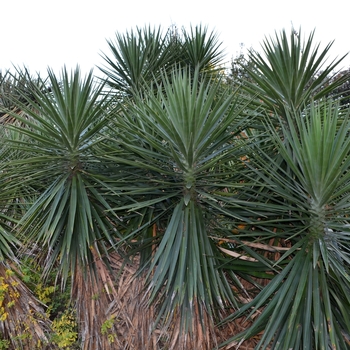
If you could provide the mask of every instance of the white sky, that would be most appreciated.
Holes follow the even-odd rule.
[[[47,67],[51,67],[57,73],[65,65],[70,69],[79,64],[84,73],[95,67],[104,63],[99,54],[102,52],[109,53],[106,39],[114,39],[115,33],[150,24],[154,26],[161,25],[165,32],[172,23],[179,28],[203,24],[216,31],[226,50],[228,63],[232,56],[236,56],[240,49],[240,43],[244,43],[246,48],[252,47],[258,49],[265,36],[274,35],[275,30],[279,31],[284,28],[290,30],[292,22],[295,29],[301,27],[303,34],[308,34],[315,28],[315,42],[321,42],[321,48],[325,47],[330,41],[335,40],[330,53],[330,60],[350,52],[349,20],[350,0],[334,0],[330,2],[325,0],[219,0],[215,1],[201,0],[177,0],[171,1],[161,0],[9,0],[0,0],[1,25],[0,38],[0,70],[24,65],[33,73],[38,71],[45,76]],[[350,55],[341,66],[350,67]],[[99,71],[96,67],[93,72],[98,75]]]

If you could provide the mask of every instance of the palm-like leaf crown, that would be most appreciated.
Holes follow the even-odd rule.
[[[252,64],[243,66],[255,83],[247,83],[247,89],[265,102],[271,111],[276,111],[280,116],[285,117],[288,109],[296,111],[300,111],[310,103],[311,99],[318,100],[327,95],[337,87],[343,84],[344,78],[333,80],[334,70],[340,62],[345,56],[333,61],[328,65],[325,66],[324,62],[332,45],[332,41],[322,50],[320,50],[320,44],[314,46],[314,32],[311,33],[304,43],[300,32],[291,31],[289,38],[284,29],[279,36],[276,32],[275,38],[266,39],[263,44],[263,55],[255,51],[250,51],[249,58]]]
[[[214,32],[208,32],[207,27],[198,26],[192,29],[192,26],[189,34],[184,28],[181,35],[176,31],[170,30],[163,36],[160,27],[157,29],[146,28],[128,32],[124,35],[117,33],[115,41],[107,41],[112,55],[102,54],[107,66],[99,68],[106,76],[107,84],[115,90],[113,91],[129,96],[134,96],[142,91],[144,86],[151,86],[152,82],[161,83],[161,74],[167,74],[170,79],[173,68],[182,67],[191,68],[193,73],[196,68],[200,72],[208,74],[217,70],[219,64],[223,57],[217,37]]]
[[[291,221],[286,220],[284,231],[292,245],[291,249],[276,263],[277,266],[287,260],[288,264],[253,302],[244,307],[242,311],[254,306],[252,314],[262,305],[266,307],[258,320],[245,336],[253,333],[264,327],[264,334],[258,346],[264,349],[273,344],[274,348],[347,348],[349,323],[348,311],[350,306],[349,290],[349,230],[348,217],[349,205],[348,192],[350,181],[348,173],[350,154],[350,145],[347,133],[349,126],[349,119],[338,112],[340,108],[331,101],[316,107],[313,103],[305,115],[293,116],[287,115],[288,126],[283,126],[283,136],[286,142],[280,140],[280,135],[270,127],[280,154],[295,174],[289,176],[279,164],[270,159],[270,166],[256,173],[268,173],[268,184],[272,186],[275,198],[284,198],[283,206]],[[291,231],[288,226],[294,227]]]
[[[99,177],[101,169],[94,159],[94,145],[103,138],[101,132],[106,124],[107,106],[105,98],[101,98],[101,87],[94,84],[91,72],[83,81],[78,68],[70,75],[64,69],[59,80],[50,70],[48,83],[51,87],[45,90],[35,87],[31,90],[35,100],[24,98],[24,102],[17,100],[16,104],[24,111],[27,117],[23,117],[16,114],[12,115],[22,122],[22,126],[10,125],[10,129],[27,137],[23,140],[10,140],[11,144],[25,154],[24,158],[10,161],[7,166],[13,181],[22,182],[24,187],[32,189],[31,195],[37,198],[23,217],[19,225],[28,242],[36,242],[49,250],[42,250],[43,254],[49,254],[46,260],[47,264],[45,270],[48,272],[56,260],[60,260],[60,267],[65,280],[69,274],[74,272],[77,265],[83,268],[91,259],[91,246],[100,254],[102,249],[98,244],[102,236],[111,243],[109,233],[111,225],[103,212],[109,208],[100,193]]]
[[[258,242],[278,244],[281,248],[275,247],[276,251],[286,251],[283,255],[277,254],[277,260],[266,271],[276,276],[252,301],[246,304],[229,319],[236,319],[247,313],[255,317],[262,310],[261,314],[252,326],[234,339],[246,339],[265,330],[256,348],[265,349],[272,347],[276,349],[323,348],[347,349],[349,340],[349,259],[348,197],[349,181],[349,111],[344,113],[334,101],[326,101],[325,97],[339,82],[323,87],[336,63],[326,67],[324,73],[318,71],[330,45],[317,58],[318,48],[311,52],[312,33],[305,46],[301,46],[299,38],[293,32],[289,41],[284,33],[274,41],[264,43],[266,58],[257,53],[250,55],[256,67],[248,70],[255,83],[249,83],[247,90],[261,98],[267,106],[267,116],[263,125],[267,126],[257,144],[252,143],[252,150],[247,152],[250,160],[246,164],[252,173],[241,173],[246,178],[245,183],[255,178],[256,184],[239,193],[239,198],[248,199],[249,207],[260,208],[251,211],[245,225],[254,223],[255,233],[246,230],[234,238],[235,242],[246,239],[241,248],[247,252],[246,245]],[[257,269],[267,261],[265,255],[255,255]]]
[[[240,115],[245,106],[238,97],[227,93],[220,93],[221,83],[211,84],[200,82],[198,71],[193,77],[185,71],[175,71],[170,79],[165,76],[156,93],[151,90],[127,106],[123,114],[115,116],[113,131],[117,133],[109,145],[108,158],[118,165],[115,171],[119,184],[114,187],[115,194],[127,202],[117,208],[118,214],[128,220],[134,215],[136,228],[130,230],[131,223],[123,241],[134,247],[143,256],[143,261],[148,261],[149,271],[148,278],[151,301],[156,300],[161,303],[159,317],[170,322],[174,309],[180,311],[183,330],[188,331],[192,328],[191,315],[199,304],[199,315],[212,313],[215,304],[223,308],[226,303],[234,302],[232,292],[223,275],[217,270],[219,252],[209,237],[215,230],[212,226],[212,222],[225,212],[224,207],[218,203],[225,200],[222,194],[225,188],[238,186],[240,176],[227,165],[231,162],[239,164],[240,146],[233,139],[246,126],[246,119]],[[154,236],[147,228],[154,223],[158,229]],[[152,245],[157,248],[155,253],[150,249],[146,249]]]

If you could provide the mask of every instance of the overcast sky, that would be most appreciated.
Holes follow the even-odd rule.
[[[334,0],[330,2],[323,0],[296,0],[292,1],[274,0],[220,0],[214,1],[198,0],[131,0],[127,1],[111,0],[0,0],[1,21],[0,44],[0,70],[24,65],[33,73],[38,71],[45,75],[47,67],[51,67],[57,73],[65,65],[70,69],[79,64],[83,71],[87,72],[96,65],[101,65],[103,61],[100,56],[101,52],[108,53],[106,39],[113,39],[116,32],[124,32],[137,26],[142,27],[149,24],[153,26],[161,25],[165,32],[170,25],[175,25],[179,28],[193,26],[200,24],[207,25],[210,30],[215,30],[226,49],[228,63],[232,56],[236,56],[240,50],[240,42],[247,48],[252,47],[258,49],[265,36],[269,36],[284,28],[289,31],[293,25],[298,30],[300,26],[304,34],[308,34],[315,28],[315,38],[324,48],[330,41],[335,40],[330,53],[330,60],[350,52],[349,21],[350,0]],[[347,57],[342,65],[350,68],[350,57]],[[98,75],[99,71],[95,68],[94,73]]]

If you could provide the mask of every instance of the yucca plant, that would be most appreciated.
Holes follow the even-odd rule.
[[[244,67],[251,79],[243,84],[244,89],[259,99],[258,104],[265,108],[267,116],[255,130],[247,130],[247,138],[253,138],[258,147],[253,146],[251,151],[247,151],[246,165],[253,173],[242,173],[246,183],[256,181],[252,187],[247,186],[238,195],[239,199],[248,199],[247,213],[242,215],[242,230],[231,237],[235,253],[243,252],[256,261],[242,264],[236,261],[226,263],[237,273],[245,271],[254,278],[249,282],[255,287],[250,299],[228,320],[232,321],[247,316],[254,324],[231,340],[236,345],[263,332],[256,348],[292,349],[307,348],[347,348],[349,340],[347,335],[349,304],[348,294],[349,284],[347,264],[348,258],[338,257],[349,252],[347,235],[347,190],[348,144],[346,135],[348,126],[347,117],[332,101],[325,103],[326,96],[344,81],[333,79],[333,71],[342,59],[336,60],[325,67],[324,60],[330,48],[331,43],[322,51],[313,47],[313,32],[304,44],[299,34],[293,31],[289,38],[283,30],[281,35],[276,34],[276,39],[266,40],[263,46],[265,56],[254,51],[250,53],[251,64]],[[262,277],[264,270],[267,283],[265,287],[256,282],[256,278]],[[341,173],[334,173],[341,168]]]
[[[241,234],[238,238],[258,242],[272,239],[276,242],[284,241],[288,245],[288,249],[280,252],[281,257],[271,265],[274,277],[258,294],[253,300],[245,304],[229,318],[231,321],[242,316],[254,317],[253,325],[231,340],[235,342],[252,337],[262,331],[262,335],[256,349],[350,349],[350,292],[349,264],[350,260],[349,231],[349,186],[350,144],[348,132],[349,128],[349,110],[345,116],[332,100],[322,103],[312,103],[309,109],[292,115],[286,114],[287,125],[280,123],[283,139],[272,124],[268,121],[271,140],[279,153],[292,172],[287,172],[280,162],[260,150],[260,155],[250,160],[250,168],[260,186],[256,187],[254,204],[261,209],[260,220],[256,222],[255,232]],[[271,222],[271,212],[275,217],[275,222]],[[278,229],[272,231],[271,223]]]
[[[9,130],[22,135],[25,139],[8,140],[7,144],[13,152],[22,152],[22,157],[18,159],[9,159],[6,164],[7,175],[13,183],[22,185],[29,193],[23,192],[23,197],[27,204],[26,211],[16,227],[19,236],[25,247],[24,253],[34,248],[39,262],[43,265],[44,277],[56,266],[64,284],[69,277],[72,281],[72,300],[76,304],[78,317],[81,325],[80,331],[83,349],[108,348],[109,342],[101,336],[101,324],[109,317],[106,309],[109,303],[109,288],[113,288],[107,269],[102,259],[108,259],[108,249],[113,243],[112,233],[116,233],[115,224],[116,218],[102,195],[107,188],[101,177],[106,167],[99,161],[95,146],[104,138],[103,132],[108,120],[107,116],[111,108],[105,95],[101,96],[102,85],[95,83],[91,73],[83,79],[78,68],[70,74],[64,68],[59,78],[49,69],[46,90],[33,85],[31,93],[35,98],[30,100],[23,94],[22,99],[14,101],[26,115],[19,115],[10,111],[10,115],[20,121],[20,125],[6,125]],[[107,292],[102,291],[107,287]]]
[[[100,67],[101,71],[105,74],[107,84],[118,94],[122,94],[123,98],[140,94],[145,87],[146,89],[154,83],[158,83],[162,82],[161,75],[167,74],[170,79],[172,70],[176,67],[189,68],[193,73],[196,69],[202,73],[208,75],[219,70],[219,65],[223,57],[223,52],[220,48],[221,44],[218,40],[217,35],[213,32],[209,32],[207,27],[199,26],[193,28],[191,26],[189,34],[184,28],[181,33],[169,29],[164,35],[160,27],[152,29],[149,26],[142,29],[138,28],[135,32],[131,31],[124,34],[116,34],[115,41],[110,40],[108,43],[111,53],[102,55],[106,63],[105,67]]]
[[[177,53],[173,44],[174,43],[168,35],[163,34],[160,27],[152,29],[148,26],[143,29],[137,28],[135,32],[131,31],[123,35],[118,33],[116,35],[115,41],[109,40],[108,44],[111,51],[111,55],[103,54],[102,56],[107,64],[103,67],[99,67],[106,76],[107,84],[120,94],[124,96],[132,96],[139,93],[144,85],[149,85],[153,80],[158,78],[161,70],[166,69],[174,64]]]
[[[111,139],[105,152],[106,157],[118,165],[114,173],[117,180],[113,188],[114,194],[126,203],[113,209],[130,225],[119,245],[127,246],[130,254],[141,254],[141,270],[146,273],[149,303],[156,302],[157,310],[155,325],[160,322],[168,333],[167,348],[209,348],[215,344],[213,323],[217,315],[236,303],[231,287],[223,273],[219,269],[221,253],[211,235],[215,235],[215,226],[221,216],[229,215],[234,218],[234,213],[227,214],[224,205],[226,188],[233,189],[240,186],[240,157],[244,142],[238,136],[249,120],[240,114],[247,105],[236,95],[222,92],[220,82],[211,83],[199,82],[198,70],[193,77],[186,71],[174,71],[170,80],[165,76],[157,91],[148,91],[143,98],[127,105],[122,113],[115,116],[109,135]]]
[[[280,34],[276,33],[275,37],[266,38],[262,45],[263,53],[251,50],[248,57],[249,65],[241,65],[253,82],[248,79],[247,84],[243,85],[248,91],[263,101],[266,106],[272,113],[276,112],[280,117],[285,118],[288,111],[301,111],[308,106],[312,99],[319,100],[326,96],[344,83],[347,78],[339,76],[339,79],[332,79],[337,73],[336,68],[346,55],[327,64],[326,63],[327,56],[333,43],[332,41],[323,49],[320,48],[320,44],[314,45],[314,31],[304,41],[301,31],[297,32],[293,29],[289,35],[283,30]]]
[[[184,29],[182,30],[183,38],[178,61],[183,66],[191,68],[193,73],[196,69],[207,76],[222,69],[221,65],[224,56],[221,46],[222,44],[219,40],[215,32],[209,32],[207,27],[201,25],[194,27],[190,27],[189,32]]]

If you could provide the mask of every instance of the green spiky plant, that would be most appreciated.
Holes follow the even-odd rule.
[[[139,93],[143,85],[148,84],[156,78],[161,69],[174,64],[174,58],[177,54],[173,47],[172,42],[169,37],[162,34],[161,28],[155,29],[148,28],[142,29],[138,28],[134,31],[127,32],[125,35],[116,33],[115,41],[109,40],[108,44],[111,51],[110,55],[103,54],[103,57],[106,63],[105,67],[100,67],[101,71],[107,76],[107,84],[119,93],[128,96],[132,96]]]
[[[114,173],[117,180],[113,190],[126,204],[113,209],[129,223],[129,229],[119,244],[131,247],[131,254],[141,253],[142,270],[146,268],[149,301],[158,304],[156,324],[160,322],[171,335],[167,343],[172,348],[181,348],[203,346],[209,348],[214,345],[213,322],[223,309],[236,303],[230,286],[222,272],[218,270],[221,253],[210,236],[215,232],[215,223],[222,216],[236,216],[225,211],[225,189],[239,187],[242,141],[238,136],[249,120],[240,114],[247,105],[236,95],[221,92],[221,82],[199,82],[198,70],[193,77],[186,71],[174,71],[170,80],[166,76],[156,91],[145,92],[142,99],[138,99],[124,107],[124,112],[115,116],[112,126],[110,143],[106,149],[106,157],[118,165]],[[155,227],[155,232],[149,229]]]
[[[104,308],[108,307],[107,294],[103,293],[103,285],[109,285],[100,281],[99,273],[105,277],[108,273],[101,259],[108,258],[107,248],[113,244],[112,232],[116,232],[113,223],[116,219],[102,194],[107,189],[100,177],[105,170],[104,164],[96,160],[95,147],[104,137],[103,132],[108,120],[107,115],[111,107],[106,101],[106,96],[101,96],[102,85],[95,83],[91,72],[86,78],[82,78],[78,67],[71,75],[64,68],[59,78],[49,69],[45,90],[34,85],[30,92],[34,99],[29,99],[24,95],[14,103],[25,113],[20,115],[7,111],[10,115],[21,123],[8,125],[5,128],[22,136],[22,138],[7,140],[7,144],[12,152],[21,152],[22,157],[18,159],[9,159],[6,165],[7,177],[27,190],[21,194],[27,202],[27,209],[17,226],[17,232],[27,250],[37,247],[36,256],[44,271],[44,278],[56,266],[64,284],[69,277],[72,281],[72,300],[76,303],[78,315],[84,326],[80,329],[83,349],[91,349],[102,343],[99,323],[104,323]],[[98,293],[103,294],[98,300],[92,301],[92,296]],[[102,316],[91,317],[97,309]],[[104,348],[108,348],[109,344],[106,339]]]
[[[149,87],[155,82],[162,82],[161,75],[167,74],[170,79],[172,70],[176,67],[186,67],[191,69],[193,74],[196,69],[200,72],[207,75],[217,72],[221,70],[219,66],[223,58],[223,52],[217,36],[214,32],[209,32],[207,27],[199,26],[195,28],[191,27],[188,33],[184,28],[180,33],[170,29],[164,35],[160,27],[152,29],[149,26],[142,29],[138,28],[135,32],[131,31],[124,34],[116,34],[115,41],[110,40],[108,43],[111,53],[102,55],[106,64],[99,69],[105,74],[107,83],[118,95],[127,96],[133,96],[141,93],[143,89]]]
[[[270,189],[265,192],[261,191],[255,196],[261,200],[265,199],[265,207],[261,214],[262,218],[254,235],[255,239],[263,242],[264,236],[277,240],[282,238],[290,244],[289,248],[273,265],[278,272],[268,285],[250,302],[240,308],[230,319],[260,314],[251,327],[232,339],[235,340],[246,339],[264,331],[257,348],[262,349],[272,348],[277,349],[345,349],[349,348],[350,311],[349,244],[349,179],[350,144],[348,134],[349,126],[349,112],[345,116],[339,112],[338,106],[331,101],[317,106],[312,104],[310,109],[299,117],[287,115],[288,126],[281,124],[284,142],[271,124],[270,128],[271,138],[279,153],[293,171],[293,175],[283,169],[280,163],[266,155],[251,161],[251,168],[262,186]],[[268,227],[272,224],[264,219],[268,217],[268,210],[283,213],[279,218],[278,231],[273,233]]]
[[[331,45],[319,53],[319,46],[312,48],[313,32],[302,47],[301,39],[292,32],[289,40],[284,31],[274,40],[266,41],[264,47],[266,58],[256,52],[250,56],[256,68],[247,70],[254,82],[247,83],[247,90],[261,99],[266,109],[266,116],[259,131],[246,133],[260,145],[248,151],[246,165],[251,171],[245,181],[256,181],[255,185],[240,192],[239,198],[248,200],[254,209],[244,221],[247,228],[231,238],[236,244],[234,251],[243,251],[257,261],[250,263],[251,270],[264,271],[271,276],[265,276],[269,282],[265,287],[258,284],[251,300],[245,303],[228,320],[233,321],[243,317],[254,320],[252,326],[225,343],[237,346],[243,341],[260,334],[256,349],[349,349],[349,269],[348,190],[349,144],[348,140],[349,112],[340,109],[334,101],[326,101],[326,95],[342,82],[341,80],[328,84],[331,72],[340,61],[323,68],[323,60]],[[247,271],[245,264],[233,262],[230,267],[236,271]],[[260,276],[249,271],[252,276]]]
[[[243,65],[242,67],[253,81],[248,83],[245,87],[249,92],[261,99],[272,114],[276,111],[279,116],[284,117],[290,111],[300,111],[308,105],[312,100],[319,100],[343,84],[346,80],[346,78],[333,79],[337,72],[335,70],[346,55],[327,64],[324,63],[334,42],[330,42],[324,49],[320,49],[320,44],[314,45],[314,31],[304,40],[301,31],[292,30],[289,36],[284,29],[280,34],[276,33],[275,37],[266,38],[262,45],[263,53],[251,50],[248,57],[249,65]]]

